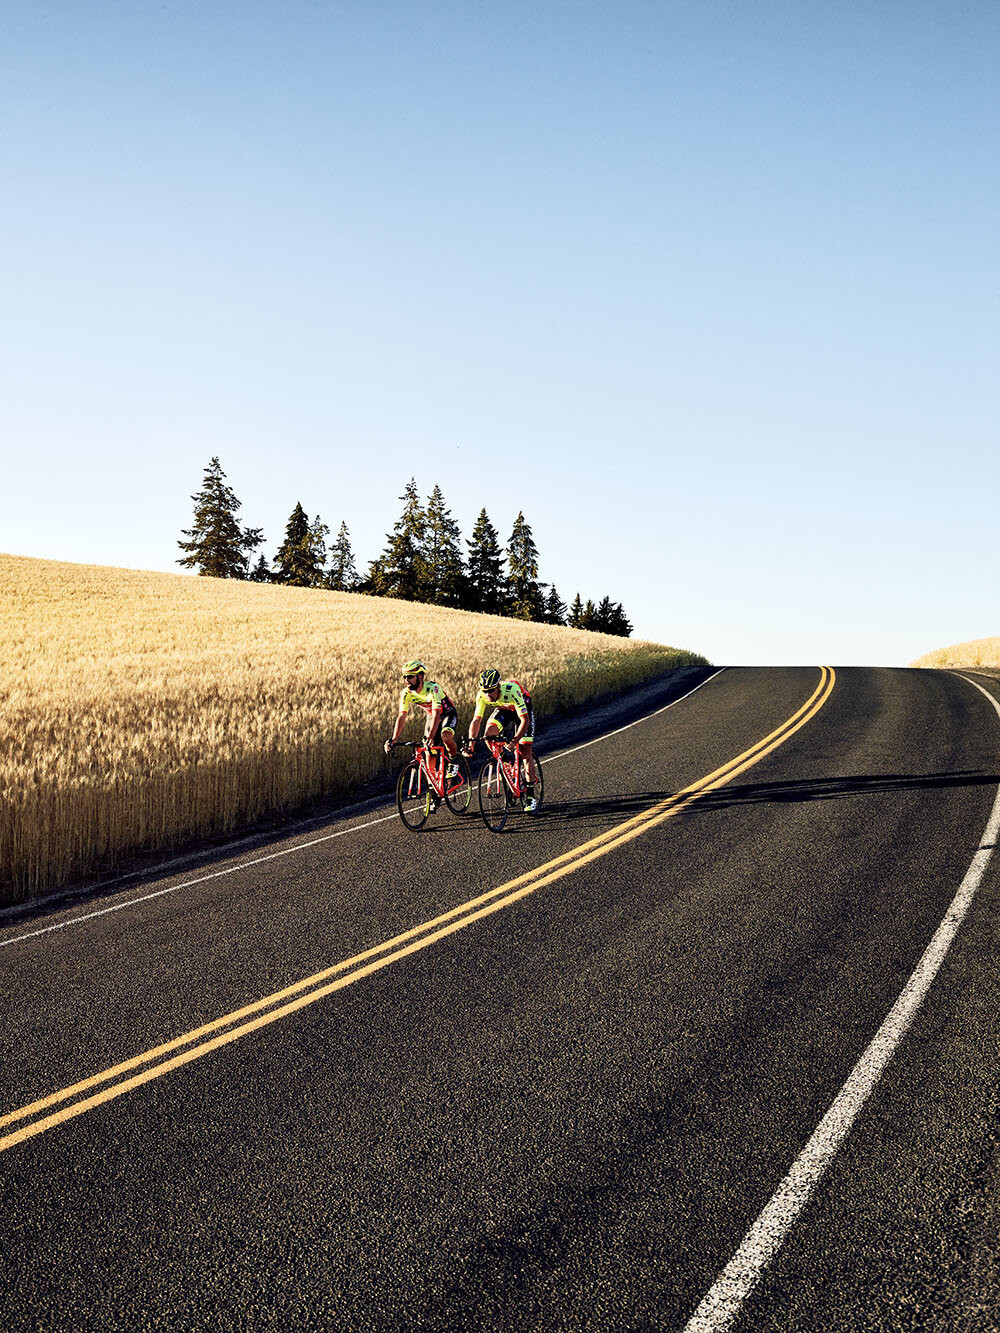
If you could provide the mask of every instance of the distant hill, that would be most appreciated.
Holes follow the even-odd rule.
[[[1000,673],[1000,637],[980,639],[957,644],[927,653],[909,664],[913,667],[939,668],[960,667],[985,669],[991,674]]]

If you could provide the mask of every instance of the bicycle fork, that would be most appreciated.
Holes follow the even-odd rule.
[[[424,779],[426,778],[426,791],[425,802],[428,815],[436,808],[440,800],[436,787],[429,772],[425,772],[424,766],[420,764],[411,771],[409,776],[407,798],[419,800],[424,794]]]

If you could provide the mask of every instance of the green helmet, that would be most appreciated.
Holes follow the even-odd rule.
[[[408,675],[420,673],[426,674],[427,669],[424,663],[418,659],[412,659],[403,664],[402,673],[404,677]]]
[[[497,688],[500,683],[500,672],[495,668],[487,668],[481,672],[479,679],[479,686],[482,690],[487,691]]]

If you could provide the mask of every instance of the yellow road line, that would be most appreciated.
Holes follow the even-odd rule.
[[[35,1116],[53,1106],[68,1102],[72,1103],[0,1138],[0,1152],[39,1134],[295,1012],[506,907],[634,839],[756,764],[812,719],[830,696],[836,679],[832,668],[822,667],[819,684],[808,700],[785,722],[746,751],[688,787],[600,835],[474,899],[356,955],[163,1044],[0,1117],[0,1127]],[[70,1100],[115,1079],[120,1081],[78,1101]]]

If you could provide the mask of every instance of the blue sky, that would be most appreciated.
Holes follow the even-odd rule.
[[[996,587],[1000,333],[1000,8],[994,3],[767,3],[577,0],[140,3],[55,0],[46,6],[4,4],[0,58],[0,290],[0,551],[175,572],[176,543],[209,458],[218,454],[249,525],[263,527],[271,555],[297,500],[335,529],[346,519],[360,567],[380,552],[411,475],[425,496],[438,483],[466,537],[483,505],[505,540],[520,508],[533,528],[545,578],[563,595],[621,600],[640,634],[731,663],[903,664],[936,646],[1000,633]]]

